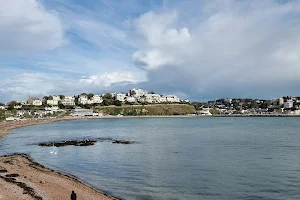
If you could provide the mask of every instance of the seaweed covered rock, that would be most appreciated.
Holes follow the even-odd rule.
[[[45,142],[39,143],[39,146],[47,147],[51,147],[53,146],[57,147],[72,146],[87,146],[94,145],[96,142],[96,140],[71,140],[73,141],[69,141],[53,142]]]
[[[116,144],[133,144],[133,141],[119,140],[115,140],[111,143]]]

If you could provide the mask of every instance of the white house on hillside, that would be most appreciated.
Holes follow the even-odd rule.
[[[145,101],[149,103],[159,103],[160,101],[161,96],[158,94],[146,94],[145,97]]]
[[[177,96],[173,95],[162,95],[160,101],[161,102],[165,102],[176,103],[180,102],[180,100]]]
[[[103,102],[103,100],[101,96],[99,95],[94,95],[91,100],[93,102],[91,103],[99,104]]]
[[[78,101],[79,104],[83,104],[84,105],[88,103],[88,96],[86,95],[80,95]]]
[[[47,100],[47,102],[46,100],[47,105],[54,106],[58,105],[59,101],[60,101],[60,97],[58,96],[52,96],[52,98]]]
[[[293,100],[292,99],[288,99],[288,101],[287,99],[285,103],[284,101],[284,108],[287,108],[288,109],[293,107]]]
[[[122,102],[126,101],[125,100],[126,95],[121,93],[117,93],[115,97],[117,98],[115,99]]]
[[[131,102],[129,103],[133,103],[136,102],[136,98],[132,97],[126,97],[126,101]]]
[[[144,90],[140,89],[132,89],[131,91],[130,89],[129,96],[133,96],[137,98],[142,96],[146,94],[146,92]]]
[[[61,100],[61,103],[66,106],[74,106],[75,104],[75,97],[69,96],[65,96],[65,98]]]
[[[38,98],[33,98],[29,97],[28,102],[29,105],[37,106],[41,106],[42,105],[42,101]]]

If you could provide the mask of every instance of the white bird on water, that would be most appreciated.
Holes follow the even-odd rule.
[[[50,155],[51,154],[57,155],[57,150],[56,152],[53,144],[53,150],[50,151]]]
[[[51,153],[49,154],[52,154],[57,155],[57,151],[53,150],[49,152]]]

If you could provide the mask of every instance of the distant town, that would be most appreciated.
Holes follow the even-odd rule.
[[[36,97],[29,96],[28,101],[12,101],[5,104],[0,102],[0,121],[10,121],[32,119],[56,118],[62,116],[84,117],[91,116],[96,117],[108,115],[126,116],[153,115],[187,115],[194,116],[198,115],[203,116],[295,116],[300,115],[300,97],[293,97],[289,96],[268,100],[244,98],[224,98],[206,102],[191,102],[186,99],[181,99],[175,95],[163,95],[152,92],[147,92],[141,89],[132,89],[127,93],[115,93],[117,92],[102,94],[88,94],[84,93],[79,95],[73,96],[57,95],[45,96],[41,99]],[[174,107],[170,107],[170,105],[178,105]]]

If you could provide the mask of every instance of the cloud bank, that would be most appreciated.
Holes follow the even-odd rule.
[[[299,33],[300,29],[299,23],[300,5],[298,0],[284,3],[279,1],[203,1],[199,2],[189,1],[174,8],[155,12],[151,11],[142,15],[132,23],[138,36],[137,50],[132,54],[132,60],[137,67],[147,71],[149,82],[160,82],[165,83],[157,86],[160,91],[166,88],[176,90],[198,98],[239,97],[263,96],[264,97],[277,96],[294,92],[291,86],[300,85],[300,37]]]
[[[237,0],[165,1],[162,5],[156,4],[152,7],[143,1],[135,1],[127,6],[106,1],[109,5],[104,5],[95,0],[90,4],[84,0],[80,3],[74,0],[62,1],[57,0],[47,1],[29,0],[0,0],[0,43],[0,77],[4,80],[0,84],[0,100],[26,97],[30,95],[40,96],[49,94],[91,92],[100,93],[110,91],[126,91],[131,87],[140,88],[161,93],[173,93],[192,100],[208,100],[225,97],[272,98],[287,95],[298,95],[300,83],[300,18],[300,1],[258,0]],[[13,68],[21,71],[10,72]]]
[[[46,10],[37,0],[0,0],[0,55],[15,55],[19,53],[21,54],[44,51],[53,49],[59,46],[63,43],[63,25],[59,18],[58,14],[53,11]]]

